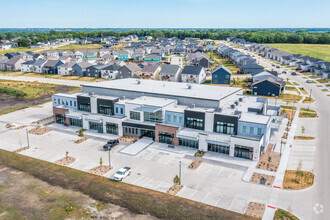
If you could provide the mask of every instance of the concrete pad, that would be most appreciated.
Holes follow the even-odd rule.
[[[198,191],[198,190],[192,188],[186,187],[184,187],[184,188],[180,190],[180,191],[177,195],[181,197],[189,199],[192,195]]]
[[[138,154],[154,142],[153,141],[151,138],[142,137],[144,138],[140,139],[134,143],[121,150],[120,153],[121,153],[134,156]]]
[[[231,205],[233,201],[234,197],[231,195],[225,194],[221,194],[221,197],[219,201],[218,200],[216,205],[217,207],[229,210],[229,208]]]
[[[243,214],[248,203],[245,199],[239,198],[235,198],[232,203],[230,209],[232,211],[238,212]]]

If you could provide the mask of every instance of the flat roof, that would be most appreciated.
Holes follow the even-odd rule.
[[[144,105],[150,106],[163,107],[173,103],[176,103],[176,100],[172,99],[161,98],[145,96],[141,96],[141,97],[131,100],[130,100],[125,103],[129,104]]]
[[[271,117],[269,116],[263,115],[259,115],[248,113],[242,113],[242,114],[239,120],[240,121],[255,123],[262,124],[267,124]]]
[[[224,98],[228,96],[236,93],[242,90],[242,88],[227,87],[195,84],[191,84],[176,82],[172,82],[152,80],[135,79],[131,78],[123,79],[108,81],[83,84],[82,83],[82,87],[87,87],[104,88],[136,92],[167,95],[176,97],[180,96],[181,97],[195,98],[209,100],[215,100],[219,101]],[[190,90],[188,87],[189,84]]]

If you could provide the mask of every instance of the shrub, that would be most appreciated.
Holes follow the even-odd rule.
[[[78,133],[79,138],[80,137],[83,137],[84,136],[83,131],[83,129],[80,129]]]
[[[179,179],[178,175],[176,175],[173,180],[174,184],[175,184],[179,185],[180,183],[180,177]]]

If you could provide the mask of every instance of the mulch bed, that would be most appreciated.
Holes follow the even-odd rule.
[[[15,128],[13,129],[16,130],[22,129],[27,127],[27,125],[23,125]]]
[[[32,129],[28,132],[31,134],[42,135],[51,131],[51,130],[43,128],[36,128]]]
[[[95,167],[89,170],[90,171],[88,172],[93,174],[102,176],[109,172],[111,169],[112,171],[112,167],[106,166],[99,166]]]
[[[269,144],[265,153],[261,155],[258,163],[256,167],[256,168],[271,171],[276,172],[278,168],[280,162],[281,156],[280,158],[280,153],[274,152],[273,153],[272,149],[274,145],[273,144]]]
[[[201,165],[203,161],[195,160],[187,167],[191,169],[196,169]]]
[[[83,137],[83,138],[77,140],[73,143],[79,144],[89,139],[87,137]]]
[[[68,166],[75,162],[76,160],[76,158],[68,156],[66,157],[65,157],[55,162],[56,164],[64,166]]]
[[[265,204],[253,202],[250,202],[248,205],[246,210],[245,213],[247,215],[260,219],[262,218],[265,210]]]
[[[30,149],[30,147],[26,146],[21,148],[20,148],[14,151],[15,153],[19,153],[25,150]]]
[[[183,187],[183,185],[178,185],[176,184],[172,186],[172,187],[167,190],[167,193],[171,195],[176,195]]]
[[[50,117],[43,118],[39,120],[31,122],[33,123],[31,124],[38,124],[43,121],[48,120],[53,118],[53,116],[48,116]]]
[[[55,122],[53,121],[43,124],[43,126],[47,126],[53,124]]]
[[[260,179],[262,178],[266,179],[265,185],[268,186],[272,186],[273,182],[274,182],[275,176],[272,176],[264,174],[256,173],[254,172],[250,180],[250,182],[256,183],[260,184]]]
[[[121,142],[132,143],[133,143],[137,140],[139,139],[136,137],[123,136],[117,139]]]

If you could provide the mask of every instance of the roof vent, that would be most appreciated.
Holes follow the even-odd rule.
[[[187,89],[191,89],[192,87],[192,85],[191,84],[187,84]]]
[[[139,79],[135,82],[137,82],[137,84],[141,84],[141,80]]]
[[[236,107],[234,106],[236,105],[232,104],[229,106],[233,109]]]
[[[243,101],[243,97],[241,97],[238,99],[240,103],[241,102]]]
[[[235,110],[234,114],[236,115],[240,115],[241,113],[241,111]]]
[[[237,106],[238,105],[238,101],[236,101],[233,103]]]

